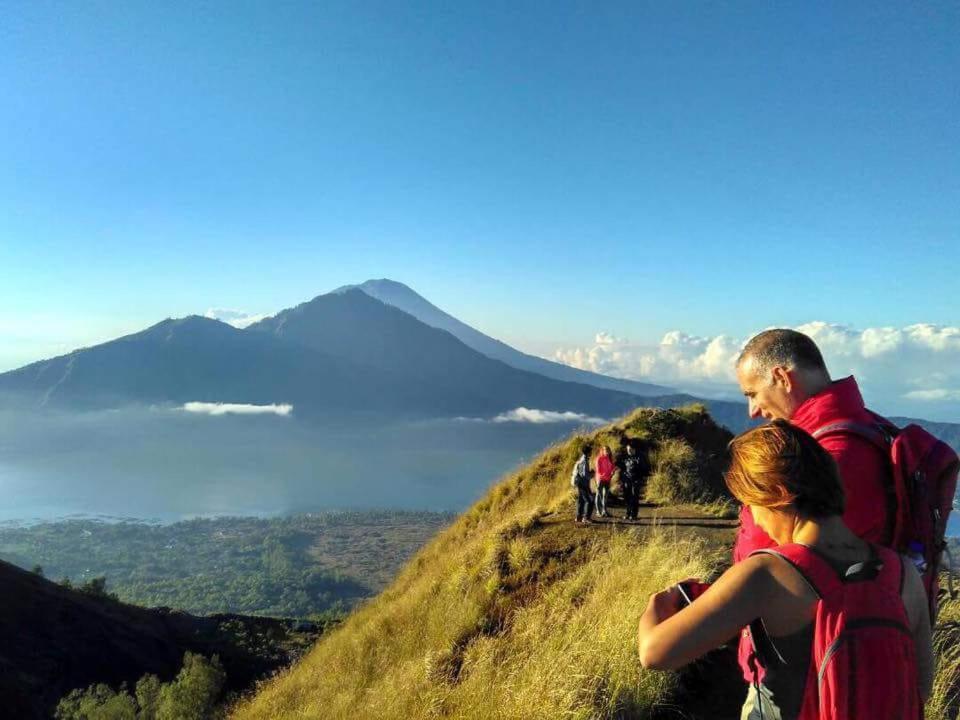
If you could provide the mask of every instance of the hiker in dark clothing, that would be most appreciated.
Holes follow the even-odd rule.
[[[593,494],[590,487],[590,481],[592,473],[590,466],[591,446],[585,445],[582,450],[581,455],[574,466],[571,477],[571,484],[577,493],[576,506],[576,523],[592,522],[594,503]]]
[[[645,455],[639,452],[635,441],[629,441],[626,447],[626,455],[621,458],[619,464],[620,483],[623,491],[626,508],[626,519],[635,520],[638,516],[639,505],[643,487],[643,482],[649,472],[649,468]]]

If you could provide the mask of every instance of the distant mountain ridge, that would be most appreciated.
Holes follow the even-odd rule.
[[[612,377],[575,368],[524,353],[473,328],[435,306],[406,285],[389,279],[372,279],[358,285],[347,285],[332,291],[338,293],[357,289],[382,302],[400,309],[428,325],[448,331],[468,346],[487,356],[501,361],[513,367],[567,382],[578,382],[642,396],[665,396],[679,393],[676,389],[654,384]]]
[[[706,405],[715,419],[736,433],[750,426],[744,403],[701,399],[681,392],[647,393],[662,386],[609,378],[528,356],[477,331],[439,309],[405,285],[391,280],[372,280],[353,286],[344,286],[241,329],[200,315],[165,320],[140,332],[0,374],[0,394],[35,405],[74,408],[110,408],[125,404],[179,404],[194,401],[254,404],[292,403],[299,417],[352,413],[390,417],[490,417],[519,407],[574,412],[609,419],[640,405],[675,407],[697,401]],[[960,424],[896,418],[898,423],[917,422],[956,448],[960,448]],[[529,361],[548,372],[519,369],[515,364]],[[571,372],[576,380],[556,379],[557,369]],[[478,347],[508,357],[501,361]],[[638,387],[634,392],[611,388]]]
[[[517,369],[476,352],[445,331],[428,326],[404,312],[357,291],[323,295],[241,330],[216,320],[196,316],[160,322],[144,331],[0,375],[0,392],[28,399],[29,404],[85,408],[110,408],[126,404],[178,404],[195,401],[253,404],[290,403],[301,416],[372,412],[391,417],[418,416],[492,416],[521,406],[609,417],[620,415],[639,404],[638,396],[577,383],[562,382]]]

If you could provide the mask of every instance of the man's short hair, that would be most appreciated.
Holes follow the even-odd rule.
[[[748,341],[737,360],[737,367],[749,357],[753,358],[756,368],[761,371],[780,366],[822,373],[829,377],[825,362],[819,349],[813,340],[805,334],[791,329],[778,328],[763,331]]]

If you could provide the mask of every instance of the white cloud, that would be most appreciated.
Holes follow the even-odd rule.
[[[942,401],[947,400],[960,401],[960,390],[941,389],[917,390],[908,392],[903,396],[908,399],[929,402]]]
[[[293,409],[291,404],[275,404],[263,405],[228,403],[188,402],[181,409],[187,412],[217,416],[232,414],[246,415],[267,414],[274,414],[280,416],[289,416]]]
[[[574,423],[603,424],[606,420],[580,413],[569,411],[562,412],[519,407],[515,409],[498,415],[493,418],[493,422],[500,423],[513,422],[539,424],[556,423]]]
[[[886,326],[861,329],[834,323],[814,321],[795,327],[813,338],[822,351],[833,376],[856,375],[866,395],[876,407],[885,406],[896,414],[917,410],[919,403],[940,403],[950,419],[960,420],[960,407],[946,411],[946,403],[960,403],[960,327],[916,324],[899,328]],[[650,380],[689,388],[710,384],[736,384],[734,362],[748,337],[736,338],[725,335],[699,337],[675,330],[665,334],[657,346],[636,344],[607,332],[599,333],[591,346],[557,350],[553,359],[575,367],[624,378]]]
[[[268,314],[253,314],[240,310],[220,308],[210,308],[203,315],[208,318],[219,320],[240,329],[243,329],[253,324],[272,316]]]

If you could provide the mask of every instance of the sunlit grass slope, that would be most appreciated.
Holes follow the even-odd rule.
[[[502,482],[415,556],[386,591],[354,612],[341,628],[324,637],[302,661],[260,687],[257,694],[232,709],[236,720],[272,720],[282,718],[456,718],[469,719],[739,717],[733,706],[745,694],[741,681],[729,671],[730,654],[685,676],[641,670],[636,655],[635,628],[649,595],[682,577],[712,577],[727,561],[733,531],[676,524],[669,520],[643,528],[614,524],[574,527],[569,472],[586,439],[611,445],[616,452],[626,437],[646,438],[658,480],[654,492],[669,492],[669,474],[676,473],[684,494],[673,501],[706,503],[706,514],[723,514],[721,470],[728,433],[715,425],[700,406],[676,411],[642,409],[618,423],[555,445]],[[946,629],[937,632],[942,663],[927,717],[939,720],[956,717],[960,605],[945,606]],[[701,480],[698,488],[691,485],[691,471]],[[664,518],[682,514],[665,510]]]
[[[504,480],[414,558],[387,591],[357,611],[297,665],[262,687],[255,697],[235,709],[236,718],[543,718],[644,717],[655,704],[669,702],[677,681],[674,675],[640,670],[636,655],[635,626],[649,595],[681,577],[711,575],[722,564],[727,548],[671,526],[625,531],[612,526],[575,527],[572,522],[570,470],[586,437],[582,434],[546,450],[537,460]],[[713,424],[701,407],[677,411],[640,410],[621,422],[593,433],[590,438],[618,448],[627,436],[649,439],[653,453],[665,440],[683,440],[697,449],[702,468],[715,488],[727,433]]]

